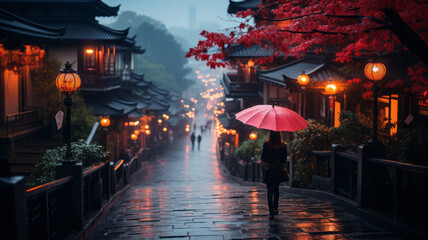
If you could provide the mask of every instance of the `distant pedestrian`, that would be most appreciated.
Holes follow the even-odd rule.
[[[204,126],[202,125],[200,126],[201,132],[202,135],[204,132]]]
[[[126,164],[128,162],[132,159],[132,153],[130,148],[128,148],[127,151],[127,156],[125,160]]]
[[[196,128],[196,123],[193,124],[194,131],[198,130]]]
[[[201,135],[198,135],[197,139],[198,141],[198,150],[200,150],[200,143],[202,139]]]
[[[192,150],[194,150],[195,139],[196,137],[195,136],[195,132],[193,132],[190,137],[190,138],[192,145]]]
[[[278,207],[279,203],[279,186],[281,182],[288,181],[288,176],[284,166],[287,156],[287,151],[286,144],[282,142],[281,133],[276,131],[270,131],[268,140],[264,143],[262,152],[261,156],[263,173],[262,181],[266,183],[267,189],[267,196],[269,211],[269,218],[274,220],[274,215],[279,213]]]

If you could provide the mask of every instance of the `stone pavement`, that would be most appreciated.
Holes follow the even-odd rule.
[[[273,221],[268,219],[265,185],[261,183],[245,183],[225,174],[219,165],[216,155],[215,135],[211,129],[212,134],[206,133],[202,137],[201,150],[191,151],[190,138],[177,139],[167,152],[151,162],[145,162],[141,170],[133,176],[131,186],[118,202],[114,205],[103,221],[91,235],[89,239],[157,239],[161,238],[178,239],[338,239],[406,239],[393,232],[385,230],[361,218],[338,203],[292,193],[285,188],[281,190],[279,214]]]

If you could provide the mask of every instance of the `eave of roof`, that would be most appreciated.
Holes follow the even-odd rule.
[[[1,4],[12,4],[16,5],[21,4],[30,5],[34,6],[35,4],[45,6],[51,4],[55,4],[55,6],[68,7],[73,7],[74,9],[81,8],[92,8],[94,16],[106,17],[117,16],[120,6],[120,5],[113,7],[106,4],[100,0],[0,0]]]
[[[270,82],[283,85],[287,83],[284,81],[296,82],[299,75],[304,71],[308,75],[310,79],[310,83],[326,81],[333,79],[339,81],[343,81],[347,80],[351,78],[333,66],[328,59],[322,57],[314,56],[308,56],[303,58],[284,65],[274,69],[268,70],[258,70],[258,75],[259,79]]]
[[[4,33],[7,35],[11,34],[20,37],[29,37],[47,40],[58,39],[64,35],[65,29],[64,27],[52,27],[45,25],[40,24],[18,16],[0,8],[0,33]]]
[[[235,45],[231,46],[229,51],[226,57],[226,59],[240,58],[252,58],[267,57],[272,56],[274,52],[272,48],[266,49],[256,44],[251,45],[253,46],[248,47],[242,44],[240,45]]]
[[[67,22],[45,23],[50,26],[61,27],[65,27],[65,33],[61,38],[64,40],[90,40],[113,41],[121,41],[123,42],[126,38],[128,34],[129,28],[122,30],[115,30],[104,26],[94,21],[90,22],[84,21],[79,22]]]
[[[259,8],[257,6],[262,4],[262,0],[247,0],[238,2],[231,0],[229,0],[229,4],[227,12],[229,13],[227,14],[235,14],[240,11],[244,11],[248,9],[250,9],[255,10]]]

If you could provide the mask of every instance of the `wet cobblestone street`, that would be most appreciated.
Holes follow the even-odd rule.
[[[112,208],[104,220],[92,234],[90,239],[156,239],[160,238],[195,239],[373,239],[399,239],[395,234],[377,227],[345,209],[340,204],[288,192],[286,188],[282,188],[279,207],[280,213],[274,220],[268,220],[265,185],[260,183],[245,183],[225,174],[219,165],[216,154],[215,137],[213,133],[204,133],[200,149],[192,151],[189,138],[177,139],[165,154],[159,156],[151,162],[144,162],[141,170],[133,176],[132,184],[117,203]]]

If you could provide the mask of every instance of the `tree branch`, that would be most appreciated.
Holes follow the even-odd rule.
[[[390,31],[395,34],[402,44],[408,48],[415,56],[423,62],[425,66],[428,66],[428,55],[426,54],[428,51],[428,45],[420,35],[412,29],[409,26],[401,17],[395,9],[391,8],[386,8],[382,10],[387,18],[391,21]]]
[[[275,22],[276,21],[286,21],[291,20],[298,19],[314,15],[319,14],[321,14],[321,12],[315,12],[317,13],[312,13],[304,15],[302,15],[294,17],[285,18],[279,19],[266,18],[258,16],[259,15],[254,15],[254,18],[261,20],[271,21]]]
[[[328,14],[323,15],[327,17],[340,18],[357,19],[361,19],[366,18],[378,23],[380,23],[384,25],[388,25],[391,23],[384,20],[373,17],[361,15],[340,15]]]
[[[330,35],[341,35],[345,36],[349,35],[348,33],[340,32],[329,32],[316,29],[314,29],[310,31],[300,31],[288,30],[280,29],[276,31],[283,32],[287,32],[297,34],[307,34],[318,33]]]

